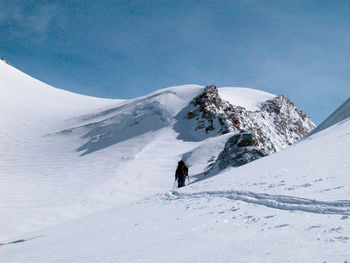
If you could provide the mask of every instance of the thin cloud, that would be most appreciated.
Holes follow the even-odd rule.
[[[6,2],[0,0],[0,26],[8,28],[8,33],[7,37],[20,38],[25,38],[32,37],[37,40],[41,40],[45,38],[50,28],[58,17],[58,6],[55,4],[44,4],[30,3],[22,4],[15,2]]]

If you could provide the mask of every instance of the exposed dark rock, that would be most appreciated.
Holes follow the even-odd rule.
[[[235,134],[227,141],[224,149],[213,164],[212,168],[217,167],[221,170],[229,166],[239,166],[275,152],[294,143],[305,135],[315,127],[314,123],[311,120],[304,112],[296,108],[292,102],[287,98],[283,96],[278,96],[261,104],[260,110],[254,111],[249,111],[243,107],[231,105],[229,102],[221,99],[216,86],[210,85],[205,88],[202,94],[193,99],[189,107],[185,108],[185,113],[180,113],[186,116],[188,121],[196,121],[191,125],[187,125],[187,127],[195,127],[194,130],[198,132],[203,131],[201,140],[205,134],[208,137],[231,133]],[[194,138],[194,136],[188,136],[181,134],[184,138]],[[178,129],[184,131],[187,129]]]
[[[307,115],[301,110],[295,107],[293,103],[287,98],[283,96],[278,96],[273,99],[269,100],[262,104],[261,110],[266,112],[270,114],[277,129],[281,134],[285,135],[287,140],[292,143],[298,140],[304,136],[316,126]]]
[[[229,166],[237,167],[243,165],[247,163],[265,156],[268,154],[264,149],[259,147],[256,140],[253,136],[253,134],[247,133],[238,133],[234,135],[226,142],[224,150],[220,153],[215,163],[212,168],[217,167],[222,170]]]

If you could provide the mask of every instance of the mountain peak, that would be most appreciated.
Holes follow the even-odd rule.
[[[203,92],[192,100],[188,106],[181,111],[177,117],[177,123],[173,126],[179,134],[178,138],[187,141],[200,141],[204,139],[229,133],[233,134],[229,140],[227,141],[223,150],[216,159],[212,159],[211,164],[212,167],[218,167],[220,171],[228,166],[238,166],[278,151],[294,143],[300,139],[315,127],[314,123],[311,120],[304,112],[294,106],[294,104],[287,98],[283,96],[276,96],[260,103],[257,110],[252,111],[237,105],[233,105],[228,101],[222,99],[218,90],[215,85],[211,85],[204,88]]]

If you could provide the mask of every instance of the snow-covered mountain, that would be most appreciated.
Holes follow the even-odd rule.
[[[236,93],[237,88],[227,88],[219,89],[229,100],[222,99],[217,88],[213,85],[205,87],[188,85],[177,87],[168,88],[134,100],[126,101],[120,105],[90,115],[82,116],[75,119],[74,126],[57,133],[60,134],[83,133],[82,138],[87,140],[76,150],[84,155],[91,153],[150,132],[155,132],[166,127],[173,128],[178,135],[176,139],[187,142],[201,142],[207,139],[230,133],[232,138],[223,137],[227,142],[219,156],[209,156],[208,167],[215,165],[219,167],[219,171],[229,166],[239,166],[282,149],[294,143],[316,127],[305,113],[294,107],[293,103],[283,96],[278,96],[255,90],[239,88],[239,94]],[[245,107],[231,104],[230,100],[240,103],[242,94],[245,99]],[[247,102],[247,97],[252,97],[250,103]],[[192,154],[186,152],[186,157]]]
[[[221,88],[190,85],[167,88],[134,100],[113,100],[92,98],[53,88],[24,74],[0,60],[0,188],[0,262],[230,262],[349,262],[349,221],[350,210],[349,191],[350,123],[348,119],[290,146],[314,127],[310,119],[285,97],[245,88]],[[184,188],[172,191],[176,162],[183,158],[190,167],[191,184]],[[264,156],[282,149],[284,150],[239,167],[231,167],[256,159],[253,154]]]
[[[315,124],[311,120],[304,112],[296,108],[291,101],[282,96],[276,96],[258,91],[241,89],[239,95],[235,93],[235,89],[231,88],[227,88],[222,91],[229,99],[228,101],[222,99],[218,90],[214,85],[205,88],[201,94],[193,99],[189,105],[181,111],[174,126],[175,130],[179,132],[179,139],[199,141],[214,136],[231,133],[231,137],[226,142],[224,148],[218,157],[212,156],[210,167],[218,168],[219,172],[229,166],[239,166],[268,155],[293,144],[315,128]],[[246,98],[251,96],[254,102],[244,106],[231,104],[230,99],[235,103],[243,93]]]

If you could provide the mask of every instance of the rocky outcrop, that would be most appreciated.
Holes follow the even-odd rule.
[[[224,134],[229,132],[238,131],[240,130],[239,125],[239,119],[235,116],[241,113],[240,107],[234,108],[231,104],[226,101],[222,100],[219,95],[216,86],[212,85],[206,87],[203,93],[197,97],[192,101],[193,107],[194,105],[194,110],[187,113],[187,119],[196,118],[198,121],[198,125],[195,129],[204,129],[206,133],[212,132],[216,130],[219,133]]]
[[[238,133],[231,136],[227,142],[226,142],[224,150],[220,153],[216,161],[216,166],[221,170],[222,170],[229,166],[237,167],[245,164],[252,161],[268,155],[264,148],[260,147],[259,146],[257,141],[251,133]]]
[[[292,102],[287,98],[283,96],[278,96],[262,103],[257,111],[251,111],[239,106],[235,106],[220,98],[217,88],[213,85],[206,87],[202,94],[193,99],[189,106],[181,114],[185,116],[183,122],[190,122],[187,126],[182,123],[182,127],[188,127],[187,131],[191,136],[180,134],[183,138],[194,138],[195,132],[200,135],[201,140],[204,136],[210,137],[228,133],[233,133],[232,137],[227,141],[225,147],[211,166],[213,168],[224,169],[229,166],[239,166],[275,152],[292,144],[300,139],[316,126],[307,115],[301,110],[296,108]],[[186,132],[185,128],[180,131]]]
[[[176,118],[177,122],[174,126],[175,130],[179,132],[179,139],[194,141],[200,141],[207,138],[216,136],[231,132],[240,132],[245,130],[245,125],[241,122],[242,118],[239,117],[245,114],[245,109],[239,106],[235,107],[228,102],[220,98],[216,86],[213,85],[207,86],[201,94],[193,99],[189,105],[180,112]]]
[[[273,99],[267,101],[261,105],[262,114],[271,118],[275,126],[278,133],[285,138],[285,141],[289,144],[294,143],[315,128],[315,124],[311,120],[303,111],[295,107],[293,103],[287,98],[283,96],[278,96]]]

